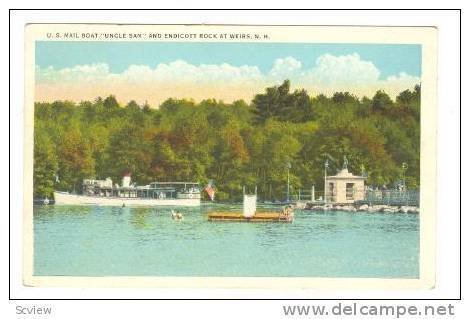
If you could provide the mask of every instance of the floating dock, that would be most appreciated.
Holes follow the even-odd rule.
[[[292,213],[287,214],[280,212],[256,212],[253,216],[249,217],[244,217],[243,213],[233,212],[213,212],[208,214],[208,221],[221,221],[244,222],[292,222],[294,218],[294,214]]]
[[[292,222],[294,218],[294,210],[290,207],[285,207],[281,210],[276,212],[256,212],[257,200],[257,189],[255,186],[255,194],[249,195],[245,193],[245,187],[243,187],[243,211],[241,212],[226,211],[218,212],[212,212],[208,214],[208,221],[220,221],[243,222]]]

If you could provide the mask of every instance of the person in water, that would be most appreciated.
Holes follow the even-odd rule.
[[[172,210],[171,216],[172,214],[172,219],[177,220],[182,220],[183,218],[182,212],[181,214],[179,211],[176,211]]]
[[[289,206],[284,206],[281,210],[281,215],[288,217],[288,216],[292,214],[293,211],[292,206],[288,205]]]

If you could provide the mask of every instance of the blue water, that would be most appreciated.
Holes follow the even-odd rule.
[[[170,208],[126,208],[65,206],[34,206],[34,275],[105,276],[262,276],[408,278],[419,278],[419,215],[410,214],[353,213],[337,211],[331,212],[295,211],[294,223],[261,223],[207,222],[207,212],[214,210],[238,209],[234,207],[211,205],[198,208],[182,208],[184,221],[173,221],[170,216]]]

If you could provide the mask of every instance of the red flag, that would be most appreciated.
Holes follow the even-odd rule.
[[[215,195],[215,191],[213,187],[211,186],[213,185],[208,184],[205,188],[205,190],[210,198],[212,202],[214,199]]]

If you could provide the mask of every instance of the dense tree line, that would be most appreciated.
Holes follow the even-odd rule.
[[[406,182],[408,187],[419,188],[420,128],[420,86],[401,92],[394,101],[384,91],[378,91],[373,98],[359,98],[348,92],[338,92],[329,97],[323,95],[309,96],[305,90],[291,90],[287,79],[282,85],[266,88],[265,92],[254,97],[250,104],[241,100],[230,103],[209,99],[196,103],[191,100],[168,99],[157,108],[130,102],[126,105],[120,105],[114,96],[78,103],[63,101],[35,104],[34,175],[34,197],[51,197],[54,189],[78,192],[83,178],[110,178],[119,182],[124,172],[130,170],[134,181],[144,184],[154,181],[197,181],[203,184],[212,179],[216,183],[218,200],[236,200],[240,198],[243,185],[257,186],[261,199],[285,199],[286,164],[291,162],[290,177],[292,190],[309,189],[315,184],[318,190],[323,188],[324,162],[329,159],[329,174],[335,174],[337,169],[341,168],[343,155],[348,157],[350,171],[359,175],[364,169],[368,176],[367,184],[391,186],[403,177],[402,163],[406,163]]]

